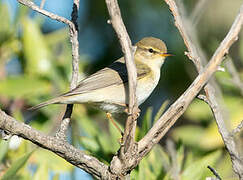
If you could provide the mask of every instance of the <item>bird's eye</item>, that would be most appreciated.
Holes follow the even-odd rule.
[[[149,49],[148,49],[150,53],[153,53],[155,51],[151,48]]]

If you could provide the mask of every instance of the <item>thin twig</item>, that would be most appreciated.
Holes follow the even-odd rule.
[[[193,99],[208,81],[211,76],[215,72],[222,61],[222,57],[227,53],[230,47],[237,39],[238,34],[241,28],[243,5],[241,11],[235,20],[229,32],[218,48],[208,64],[204,69],[200,67],[200,61],[192,54],[191,54],[194,59],[199,62],[197,67],[200,73],[189,88],[164,114],[155,124],[142,140],[139,141],[138,146],[139,154],[137,154],[137,150],[132,151],[128,148],[130,155],[121,158],[120,156],[114,156],[109,171],[108,167],[93,157],[85,154],[70,145],[66,142],[54,137],[47,136],[24,124],[17,121],[11,117],[6,115],[3,111],[0,111],[0,128],[14,134],[29,140],[42,147],[50,150],[57,154],[76,166],[81,168],[90,173],[97,178],[111,179],[112,176],[119,177],[125,175],[135,168],[140,161],[164,135],[168,130],[183,113]],[[75,24],[64,18],[40,9],[31,2],[22,0],[17,0],[22,3],[25,2],[27,6],[35,8],[35,10],[45,15],[55,17],[53,18],[62,22],[66,21],[70,28],[70,31],[76,29]],[[120,11],[117,11],[118,5],[116,0],[106,0],[108,9],[110,13],[118,13],[111,17],[111,21],[113,26],[117,21],[113,19],[116,15],[120,16]],[[128,43],[128,53],[130,50],[130,62],[128,56],[125,63],[134,63],[132,60],[133,56],[132,52],[133,50],[127,34],[128,39],[119,39],[122,42]],[[129,112],[134,114],[134,107],[136,107],[136,103],[132,104],[130,100],[136,101],[134,88],[133,91],[129,89],[129,96],[134,93],[133,98],[130,97],[129,104]],[[135,121],[131,121],[130,127],[132,127],[132,134],[126,137],[132,137],[134,132],[133,129],[136,125]],[[115,9],[109,9],[113,7],[109,2],[117,4],[116,5]],[[127,64],[128,74],[129,74],[131,66]],[[133,145],[137,144],[133,141],[129,140]],[[130,143],[127,147],[133,147]],[[118,24],[122,23],[124,25],[120,19]],[[129,83],[134,82],[129,79]],[[118,32],[118,37],[122,37],[120,35]],[[126,58],[127,53],[124,53]],[[126,151],[122,150],[123,154]],[[135,81],[136,83],[136,75],[135,77]],[[109,172],[113,172],[113,175]],[[115,174],[120,173],[122,174]]]
[[[0,129],[0,138],[4,140],[8,140],[14,135],[9,132],[5,130]]]
[[[197,96],[197,98],[204,101],[205,102],[210,106],[211,106],[210,102],[206,96],[201,94]]]
[[[229,134],[234,137],[235,135],[241,131],[242,131],[243,127],[243,119],[240,124],[234,129],[233,128],[232,132]]]
[[[79,68],[79,52],[78,31],[78,26],[77,22],[79,5],[79,0],[74,0],[73,5],[73,9],[71,15],[71,21],[65,18],[52,13],[42,9],[42,5],[40,8],[35,4],[32,2],[28,0],[18,0],[18,2],[30,8],[35,11],[40,13],[54,20],[56,20],[64,23],[68,25],[69,27],[70,36],[70,40],[72,48],[72,76],[71,80],[70,87],[71,90],[75,88],[78,84]],[[73,107],[73,105],[69,104],[66,109],[65,113],[60,126],[57,132],[56,131],[56,136],[57,138],[61,138],[62,140],[66,140],[66,136],[69,125]]]
[[[216,99],[214,90],[213,86],[209,83],[204,88],[208,102],[212,110],[215,117],[218,128],[222,138],[223,139],[226,146],[231,157],[232,162],[234,171],[241,177],[243,177],[243,175],[241,169],[243,169],[243,161],[240,157],[234,141],[230,136],[224,121],[223,114]],[[181,34],[182,37],[189,51],[190,52],[186,54],[194,63],[199,73],[202,70],[205,59],[202,53],[200,53],[197,51],[199,47],[196,48],[196,47],[192,42],[189,36],[189,34],[186,28],[189,22],[183,19],[183,20],[179,13],[178,9],[175,2],[172,0],[165,0],[166,2],[169,6],[171,11],[174,16],[175,20],[175,24]],[[233,24],[230,30],[225,39],[221,42],[220,46],[214,54],[212,58],[213,60],[215,57],[215,55],[217,55],[221,49],[220,47],[224,46],[224,44],[227,39],[227,37],[235,37],[230,41],[236,41],[238,37],[238,35],[234,36],[233,33],[235,33],[234,29],[238,30],[241,28],[243,16],[243,4],[240,9],[240,11]],[[192,29],[190,29],[190,35],[195,37],[193,38],[196,39]],[[228,48],[223,52],[226,53],[222,55],[224,55],[228,53]],[[189,24],[189,28],[193,25]],[[185,22],[185,24],[182,23]]]
[[[54,20],[56,20],[60,22],[64,23],[70,26],[70,27],[73,26],[73,23],[69,20],[61,16],[59,16],[55,14],[39,8],[35,3],[29,0],[16,0],[20,3],[30,8],[35,11],[48,17]]]
[[[57,133],[55,137],[47,136],[24,124],[21,124],[10,117],[6,117],[8,116],[0,110],[0,114],[4,116],[0,117],[0,122],[4,122],[5,119],[7,119],[9,127],[4,126],[0,128],[6,129],[10,128],[12,133],[29,140],[38,145],[44,148],[52,151],[56,154],[60,156],[65,159],[72,164],[84,170],[89,173],[93,176],[98,179],[110,179],[111,175],[108,170],[108,166],[102,163],[94,157],[87,155],[77,149],[66,142],[66,134],[69,124],[73,105],[67,105],[66,111],[61,124]],[[72,77],[70,85],[70,89],[74,89],[78,83],[79,67],[79,54],[78,31],[78,26],[77,21],[79,5],[79,0],[74,0],[73,6],[72,17],[71,21],[63,17],[54,14],[47,11],[43,10],[30,1],[18,0],[21,4],[25,5],[34,10],[50,18],[64,23],[69,26],[70,34],[70,39],[72,47]],[[16,128],[11,122],[9,119],[11,119],[13,124],[18,124]]]
[[[71,26],[69,26],[70,38],[71,45],[72,49],[72,76],[71,80],[70,87],[71,90],[75,88],[78,84],[79,70],[79,51],[78,32],[78,22],[77,24],[79,5],[79,0],[74,0],[73,5],[73,9],[71,15],[71,21],[73,25]],[[73,106],[73,104],[68,104],[66,108],[66,110],[60,126],[59,129],[56,133],[56,137],[66,140],[66,137],[68,129],[70,123]]]
[[[198,23],[202,15],[205,11],[206,7],[207,9],[207,5],[209,1],[210,0],[199,0],[196,5],[196,6],[193,10],[190,16],[190,19],[194,27],[195,26],[198,24]]]
[[[155,144],[159,142],[159,141],[164,135],[168,130],[185,111],[188,106],[201,89],[208,81],[222,61],[223,57],[228,51],[232,44],[236,41],[241,28],[242,23],[243,19],[243,14],[241,10],[237,16],[227,35],[221,43],[219,47],[218,47],[210,61],[186,91],[164,114],[154,125],[150,130],[144,137],[143,139],[138,142],[138,145],[140,157],[142,157],[148,153]],[[169,4],[172,12],[175,5],[174,1],[170,0],[166,0],[167,4]],[[176,14],[177,18],[180,14]],[[243,10],[243,5],[242,8]]]
[[[215,169],[210,166],[207,166],[207,167],[215,176],[217,180],[221,180],[221,178]]]
[[[179,165],[177,161],[178,157],[175,146],[174,142],[172,140],[168,139],[166,142],[166,148],[171,159],[171,166],[170,170],[171,174],[171,178],[174,180],[179,180],[180,178],[180,169]]]
[[[174,17],[175,25],[179,31],[188,50],[188,52],[185,52],[185,55],[194,63],[196,67],[198,72],[200,73],[200,72],[203,68],[202,64],[201,63],[201,58],[198,54],[197,47],[193,45],[192,39],[189,35],[186,28],[187,26],[183,24],[183,21],[186,25],[188,22],[186,21],[185,23],[182,19],[182,15],[181,17],[180,14],[175,2],[173,1],[168,0],[168,1],[165,0],[165,2],[169,5],[171,12]]]
[[[45,4],[45,1],[47,0],[42,0],[40,5],[40,9],[43,9]]]
[[[72,47],[72,75],[70,87],[71,90],[75,88],[76,87],[78,83],[79,73],[79,50],[78,33],[78,25],[77,21],[78,17],[79,4],[79,0],[74,0],[73,5],[73,9],[71,15],[71,20],[74,26],[70,27],[70,40]]]

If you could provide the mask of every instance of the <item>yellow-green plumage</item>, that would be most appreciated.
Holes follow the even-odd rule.
[[[75,89],[57,97],[53,99],[40,104],[31,108],[32,109],[37,109],[47,105],[56,103],[65,104],[88,103],[92,104],[97,105],[102,109],[109,112],[122,112],[128,103],[128,79],[126,67],[125,62],[123,57],[113,63],[108,67],[104,68],[82,80],[79,84]],[[160,76],[160,68],[162,65],[166,56],[168,56],[166,47],[164,43],[160,40],[152,37],[148,37],[143,39],[136,44],[137,48],[134,58],[137,71],[137,97],[139,105],[145,101],[151,93],[158,83]]]

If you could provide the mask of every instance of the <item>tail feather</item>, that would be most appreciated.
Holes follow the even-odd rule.
[[[56,97],[58,98],[51,99],[47,101],[41,103],[35,106],[28,108],[28,110],[36,110],[48,105],[53,104],[59,103],[60,101],[60,97]]]

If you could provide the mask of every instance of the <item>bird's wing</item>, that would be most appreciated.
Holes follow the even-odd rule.
[[[120,59],[111,64],[110,66],[100,70],[81,81],[78,86],[74,89],[62,95],[64,96],[68,96],[80,94],[84,93],[103,88],[108,87],[114,85],[118,85],[127,83],[128,81],[127,71],[125,63],[124,58],[120,58]],[[136,64],[137,68],[139,68],[138,73],[138,79],[142,78],[146,75],[149,68],[145,68],[146,64],[145,66],[143,63]]]

